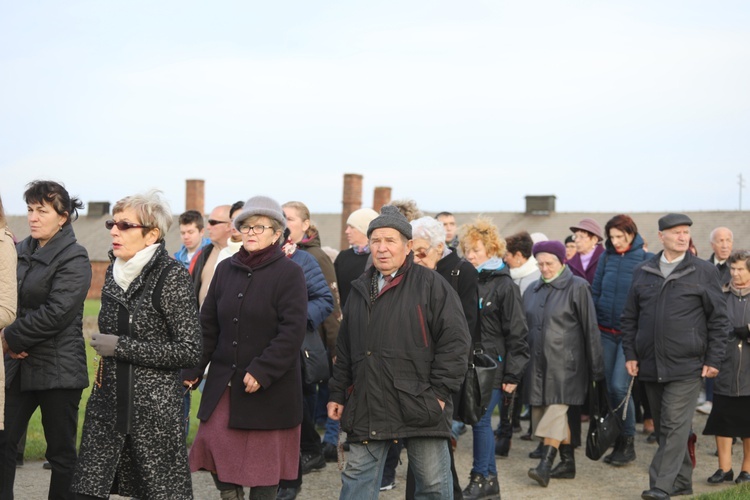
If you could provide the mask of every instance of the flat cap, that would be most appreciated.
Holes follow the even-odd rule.
[[[687,215],[675,213],[671,213],[664,216],[659,219],[658,224],[659,231],[683,225],[692,226],[693,222]]]

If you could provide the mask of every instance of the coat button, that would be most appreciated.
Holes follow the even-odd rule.
[[[244,294],[243,296],[243,293],[240,293],[238,294],[238,298],[241,298],[239,299],[243,298]]]
[[[251,277],[251,273],[247,273],[247,276],[248,278]]]
[[[232,319],[233,323],[237,324],[238,322],[238,317],[237,319],[236,317]]]
[[[237,368],[236,364],[233,364],[232,367],[232,369],[236,369]]]
[[[370,356],[371,355],[371,351],[367,351],[366,354],[368,356]]]
[[[376,435],[376,431],[372,431],[371,434],[371,435],[375,436]]]
[[[238,343],[237,341],[233,341],[232,345],[235,346],[239,345],[238,344]]]

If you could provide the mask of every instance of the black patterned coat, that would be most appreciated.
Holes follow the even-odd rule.
[[[124,292],[114,281],[111,264],[106,273],[99,322],[100,332],[120,336],[114,356],[104,358],[87,405],[79,457],[72,488],[76,492],[106,498],[110,492],[142,499],[193,499],[191,479],[187,458],[183,416],[183,388],[179,369],[196,366],[201,357],[201,332],[196,309],[193,287],[187,269],[169,256],[163,245]],[[165,273],[161,294],[154,295],[161,273]],[[132,332],[127,326],[132,317]]]

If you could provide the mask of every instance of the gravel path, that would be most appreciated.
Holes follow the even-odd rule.
[[[645,442],[645,435],[639,434],[636,439],[637,461],[625,467],[617,468],[588,460],[582,451],[576,450],[577,476],[575,480],[552,480],[548,488],[542,488],[527,476],[527,470],[538,463],[526,456],[537,444],[518,439],[518,434],[513,440],[510,457],[497,460],[502,497],[506,500],[525,499],[638,499],[642,490],[648,488],[648,467],[656,446]],[[713,438],[700,435],[705,424],[706,416],[695,413],[694,427],[699,435],[697,445],[697,466],[694,472],[694,494],[715,492],[722,488],[709,486],[705,480],[717,469],[717,459],[713,455],[715,446]],[[337,499],[341,482],[337,464],[328,464],[323,470],[303,476],[303,489],[297,499]],[[24,467],[17,469],[15,495],[17,499],[41,500],[47,497],[49,471],[43,470],[41,462],[28,462]],[[466,486],[472,462],[472,445],[471,432],[467,432],[459,442],[456,454],[458,472],[462,486]],[[200,500],[219,499],[208,473],[195,473],[193,477],[195,499]],[[404,494],[406,463],[406,451],[402,455],[403,464],[397,468],[397,485],[395,489],[381,494],[382,499],[402,499]],[[739,471],[741,459],[741,447],[735,446],[734,455],[734,470]]]

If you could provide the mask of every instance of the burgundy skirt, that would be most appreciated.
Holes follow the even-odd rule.
[[[214,411],[208,420],[200,423],[194,443],[189,454],[190,472],[205,470],[216,473],[220,481],[249,487],[278,485],[281,479],[292,480],[297,479],[300,451],[300,425],[289,429],[267,430],[255,430],[233,429],[228,427],[230,406],[229,386],[227,387]]]

